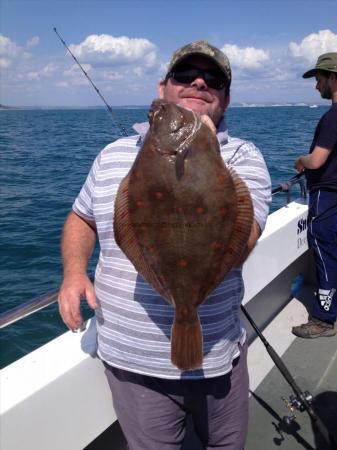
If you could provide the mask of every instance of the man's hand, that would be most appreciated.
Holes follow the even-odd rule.
[[[96,309],[98,306],[95,295],[93,285],[86,274],[73,274],[65,277],[60,289],[58,298],[60,315],[65,323],[73,332],[81,327],[83,320],[80,309],[80,303],[81,299],[86,299],[88,304],[92,309]]]
[[[294,164],[294,168],[299,172],[302,172],[305,168],[301,160],[302,158],[302,156],[301,156],[297,158]]]
[[[294,166],[297,171],[301,172],[305,169],[311,169],[313,170],[318,169],[324,165],[328,158],[331,152],[331,150],[321,147],[316,145],[314,149],[310,154],[304,155],[299,156],[295,162]]]
[[[81,299],[86,299],[90,307],[94,309],[98,307],[93,286],[87,274],[87,268],[88,262],[93,252],[96,240],[96,229],[94,223],[89,222],[80,217],[73,212],[70,212],[64,226],[61,247],[64,271],[64,280],[61,286],[58,299],[60,313],[64,322],[73,332],[82,326],[82,318],[80,310],[80,303]]]

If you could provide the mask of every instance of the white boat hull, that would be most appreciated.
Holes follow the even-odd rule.
[[[5,450],[34,450],[38,449],[59,450],[81,450],[91,442],[116,420],[110,391],[104,373],[104,367],[95,354],[96,336],[94,319],[88,321],[86,331],[76,334],[68,332],[1,370],[1,428],[0,449]],[[246,288],[243,302],[258,324],[265,326],[289,299],[291,279],[300,272],[306,277],[310,271],[310,261],[306,239],[306,226],[307,206],[301,201],[293,202],[269,216],[266,228],[257,245],[244,266],[243,272]]]

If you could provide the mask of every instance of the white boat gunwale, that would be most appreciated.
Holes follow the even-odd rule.
[[[0,447],[8,450],[41,448],[56,449],[62,448],[73,449],[83,449],[117,419],[112,404],[111,394],[104,372],[104,366],[95,354],[96,344],[95,320],[91,318],[86,325],[86,330],[80,333],[67,332],[1,370],[1,430]],[[245,294],[243,302],[258,323],[268,324],[275,314],[289,299],[290,285],[295,275],[300,272],[307,276],[310,270],[305,226],[298,226],[305,223],[307,212],[307,204],[301,198],[269,215],[266,228],[257,245],[244,266]]]

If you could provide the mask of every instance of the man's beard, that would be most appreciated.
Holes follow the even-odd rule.
[[[331,89],[326,83],[325,85],[320,92],[321,93],[321,97],[325,99],[330,99],[332,98],[332,94]]]

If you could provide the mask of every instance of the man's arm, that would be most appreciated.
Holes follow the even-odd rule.
[[[87,275],[87,266],[94,249],[96,241],[96,231],[95,224],[86,221],[72,211],[68,217],[64,226],[61,247],[63,261],[64,277],[60,290],[58,299],[60,313],[65,324],[72,330],[78,329],[82,323],[82,318],[80,310],[80,300],[85,298],[91,308],[95,309],[98,305],[96,301],[93,285]]]
[[[315,146],[314,150],[310,154],[304,155],[300,155],[295,162],[295,168],[299,173],[305,169],[317,169],[321,167],[326,161],[330,153],[329,149],[318,146]]]

